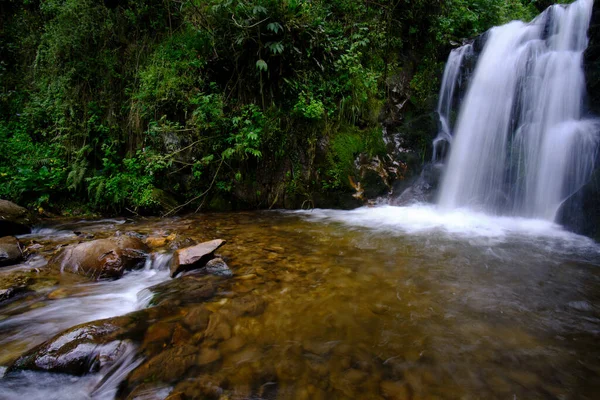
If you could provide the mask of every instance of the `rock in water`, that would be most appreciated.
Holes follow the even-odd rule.
[[[16,238],[11,236],[10,236],[0,238],[0,266],[5,266],[15,264],[23,260],[23,255],[20,243]]]
[[[76,375],[83,375],[91,372],[95,372],[105,366],[113,363],[131,346],[130,342],[117,340],[116,336],[123,330],[111,321],[119,321],[119,318],[91,322],[74,327],[35,347],[17,359],[8,371],[27,369]]]
[[[190,270],[182,273],[179,277],[183,277],[189,275],[206,274],[210,275],[230,277],[234,274],[229,267],[223,259],[219,257],[217,257],[208,261],[205,266],[199,269]]]
[[[31,232],[30,226],[35,222],[35,219],[26,209],[6,200],[0,200],[0,237],[5,236],[27,234]]]
[[[222,258],[217,257],[211,260],[206,264],[205,269],[206,273],[214,275],[223,276],[229,276],[233,275],[232,271]]]
[[[71,246],[66,248],[49,262],[49,266],[59,268],[61,272],[70,272],[91,277],[95,279],[108,278],[118,278],[122,276],[125,270],[139,268],[143,266],[147,256],[148,249],[146,245],[139,239],[124,235],[115,238],[105,239],[100,239]]]
[[[205,266],[210,260],[214,258],[214,252],[227,242],[223,241],[225,240],[217,239],[210,241],[201,243],[197,245],[177,250],[172,259],[170,269],[171,273],[171,277],[176,277],[179,273],[195,269],[199,269]]]

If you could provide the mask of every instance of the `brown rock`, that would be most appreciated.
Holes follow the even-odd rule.
[[[165,246],[167,242],[167,238],[165,237],[149,237],[145,239],[145,243],[149,246],[154,248],[161,247]]]
[[[203,348],[197,358],[197,364],[201,366],[207,365],[212,363],[220,359],[221,355],[219,351],[215,349],[209,348]]]
[[[5,266],[15,264],[23,260],[23,255],[21,246],[19,241],[15,237],[7,236],[0,238],[0,266]]]
[[[405,383],[390,381],[382,381],[380,385],[381,392],[386,399],[397,400],[402,400],[409,399],[409,391],[407,386]]]
[[[47,263],[51,267],[58,268],[62,272],[70,272],[91,277],[95,279],[108,278],[119,278],[128,269],[133,269],[142,267],[146,259],[148,249],[144,243],[139,239],[124,235],[118,237],[107,239],[101,239],[70,246],[67,247]]]
[[[6,200],[0,200],[0,236],[7,236],[31,233],[31,229],[30,226],[37,221],[26,209]]]
[[[174,327],[174,324],[166,322],[161,321],[150,326],[146,332],[142,345],[142,349],[147,352],[153,354],[157,353],[168,344],[171,340],[172,335]]]
[[[230,339],[232,334],[231,327],[226,318],[224,318],[221,314],[213,313],[210,317],[208,326],[205,332],[205,337],[219,341],[226,340]]]
[[[194,332],[202,331],[206,329],[209,322],[209,318],[211,313],[203,306],[195,307],[190,309],[184,318],[183,322]]]
[[[188,276],[171,280],[159,284],[149,288],[153,295],[151,302],[152,305],[179,305],[189,303],[200,303],[209,299],[214,295],[218,286],[214,281],[217,278],[210,276]]]
[[[234,336],[228,340],[221,343],[219,347],[222,352],[227,353],[232,353],[236,352],[241,349],[246,345],[246,343],[242,337],[238,336]]]
[[[174,346],[178,346],[183,344],[187,342],[191,339],[191,335],[189,331],[187,330],[182,326],[178,324],[174,327],[171,343]]]
[[[189,345],[182,345],[164,351],[143,364],[134,370],[127,379],[128,383],[133,385],[145,382],[160,382],[167,383],[182,379],[184,375],[196,362],[197,355],[199,350],[197,347]]]
[[[193,246],[185,248],[175,251],[170,267],[171,277],[174,277],[181,272],[197,269],[204,267],[208,261],[214,258],[214,252],[226,242],[220,239],[216,239]]]

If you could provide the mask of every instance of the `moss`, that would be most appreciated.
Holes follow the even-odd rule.
[[[331,141],[327,154],[327,163],[326,180],[322,185],[324,189],[348,189],[352,188],[349,177],[356,177],[356,172],[355,161],[357,156],[362,153],[370,157],[377,155],[384,155],[386,151],[380,128],[369,128],[362,130],[355,127],[344,127],[337,132]]]

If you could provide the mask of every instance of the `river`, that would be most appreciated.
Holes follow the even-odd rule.
[[[218,289],[213,297],[201,300],[182,292],[173,294],[178,312],[149,323],[170,328],[164,348],[150,354],[146,348],[152,328],[121,363],[121,371],[108,379],[101,372],[81,377],[28,371],[8,373],[0,381],[0,399],[164,398],[178,393],[185,398],[319,399],[594,398],[600,386],[600,314],[598,309],[600,248],[593,240],[564,231],[560,226],[541,220],[490,216],[459,210],[444,213],[431,206],[396,207],[383,206],[353,210],[274,211],[195,215],[165,219],[122,219],[98,221],[57,221],[20,238],[23,243],[35,241],[44,247],[25,264],[0,269],[0,278],[33,270],[48,280],[39,290],[0,307],[0,375],[22,352],[72,326],[85,322],[125,314],[151,306],[153,293],[145,288],[170,281],[166,267],[172,250],[167,246],[156,249],[143,270],[129,272],[120,280],[93,282],[68,274],[46,276],[44,262],[57,246],[82,240],[74,231],[101,237],[130,232],[144,236],[169,235],[200,241],[221,238],[228,242],[219,250],[235,274],[229,278],[211,278]],[[174,374],[144,376],[144,370],[157,356],[176,347],[191,349],[196,361]],[[185,316],[199,306],[211,312],[211,326],[196,330]],[[240,304],[255,304],[251,312],[239,312]],[[175,341],[176,330],[187,333]],[[201,361],[210,349],[210,362]],[[208,334],[218,328],[220,335]]]

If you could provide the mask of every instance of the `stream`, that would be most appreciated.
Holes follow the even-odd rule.
[[[595,398],[600,388],[600,313],[598,302],[600,295],[600,248],[593,240],[564,231],[560,226],[541,220],[491,216],[460,210],[443,213],[432,206],[385,206],[353,210],[273,211],[194,215],[184,217],[87,221],[58,221],[19,238],[22,242],[42,245],[24,264],[0,269],[0,280],[16,274],[33,274],[41,280],[34,291],[0,306],[0,377],[0,399],[127,399],[196,398],[235,399],[293,399],[550,398],[564,399]],[[117,231],[147,236],[190,238],[198,242],[218,238],[228,241],[219,251],[234,272],[233,277],[169,278],[168,265],[173,249],[167,244],[155,249],[142,270],[128,272],[119,280],[93,282],[73,274],[48,272],[45,263],[57,246],[83,241],[77,231],[99,238],[113,236]],[[28,349],[77,324],[139,311],[170,308],[150,321],[143,337],[124,355],[108,375],[104,370],[80,377],[45,372],[23,371],[5,373],[8,366]],[[209,283],[217,289],[211,298],[197,298],[191,285]],[[170,285],[168,301],[156,304],[153,285]],[[193,319],[199,309],[210,315],[208,326]],[[184,361],[178,356],[177,349],[186,349]]]

